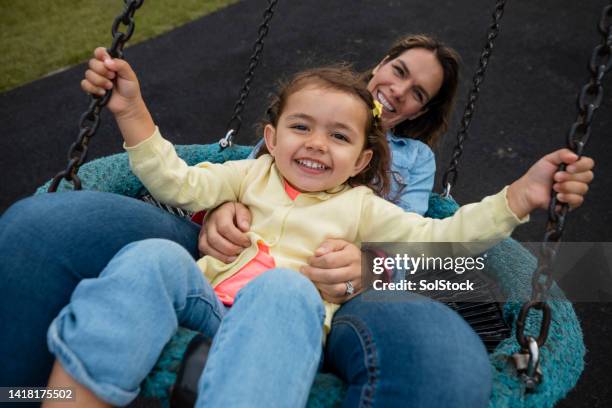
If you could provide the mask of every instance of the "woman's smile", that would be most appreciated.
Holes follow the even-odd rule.
[[[379,89],[376,93],[376,99],[382,104],[384,109],[389,112],[393,113],[397,112],[393,106],[385,96]]]

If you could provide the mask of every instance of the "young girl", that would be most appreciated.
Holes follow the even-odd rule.
[[[382,195],[388,188],[388,150],[379,125],[380,107],[375,107],[370,94],[356,75],[345,69],[319,69],[301,73],[286,85],[270,108],[264,136],[268,153],[255,160],[188,166],[176,155],[172,145],[162,138],[142,100],[135,74],[124,60],[111,60],[101,48],[95,52],[100,63],[91,63],[82,87],[89,92],[101,93],[101,87],[114,88],[109,79],[116,79],[113,96],[109,103],[123,135],[133,171],[155,197],[170,204],[197,211],[231,200],[242,202],[252,210],[251,247],[229,265],[207,256],[195,263],[185,250],[166,240],[147,240],[126,246],[112,260],[97,279],[83,280],[77,287],[70,302],[49,327],[49,347],[57,359],[48,386],[74,386],[89,406],[93,403],[125,405],[137,395],[139,386],[179,323],[215,338],[199,387],[198,406],[304,406],[320,360],[322,339],[336,305],[323,304],[314,286],[297,272],[323,239],[331,237],[358,243],[364,241],[495,241],[504,238],[536,208],[547,206],[552,177],[559,162],[574,163],[578,157],[564,149],[539,160],[524,176],[494,196],[460,209],[451,219],[433,220],[406,212],[372,193],[372,188]],[[576,174],[561,173],[556,176],[570,203],[578,205],[586,189],[585,175],[593,165],[576,162]]]

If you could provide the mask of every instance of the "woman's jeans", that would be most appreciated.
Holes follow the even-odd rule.
[[[79,192],[46,194],[22,200],[9,209],[0,220],[0,386],[44,386],[54,358],[47,350],[46,334],[51,322],[68,303],[77,284],[83,279],[97,277],[119,251],[128,244],[150,238],[162,238],[178,243],[194,257],[198,255],[197,242],[199,227],[139,201],[107,193]],[[461,317],[445,306],[428,300],[416,301],[378,299],[360,295],[343,305],[335,315],[324,353],[326,368],[341,377],[349,386],[344,406],[477,407],[487,405],[491,387],[492,370],[483,344]],[[260,396],[259,372],[277,373],[274,381],[282,381],[287,375],[283,368],[301,358],[302,363],[307,362],[299,353],[285,359],[275,360],[258,351],[259,362],[253,363],[229,352],[232,373],[243,371],[257,379],[239,387],[257,386],[252,396]],[[298,384],[292,390],[280,388],[283,382],[272,382],[276,394],[273,405],[280,405],[279,395],[299,395]],[[147,338],[138,329],[143,322],[138,322],[133,329],[137,345],[142,341],[160,341]],[[264,330],[241,333],[242,342],[254,341]],[[263,320],[272,333],[289,323]],[[208,364],[200,386],[205,386],[208,370],[221,366]],[[203,394],[215,396],[217,384],[213,390]],[[205,326],[200,330],[210,330],[210,324],[199,322]],[[210,301],[210,310],[220,310]],[[142,360],[141,368],[151,364]],[[226,342],[217,336],[216,343]],[[312,381],[304,377],[302,384]]]

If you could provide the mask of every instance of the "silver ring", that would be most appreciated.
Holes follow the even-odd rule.
[[[345,282],[346,288],[345,295],[348,296],[352,295],[355,291],[354,287],[350,280]]]

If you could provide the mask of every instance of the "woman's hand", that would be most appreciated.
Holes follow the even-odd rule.
[[[251,215],[250,210],[241,203],[227,202],[208,213],[202,226],[199,236],[198,246],[199,250],[202,255],[209,255],[220,260],[225,263],[232,263],[240,253],[251,244],[249,239],[245,233],[250,229]]]
[[[300,271],[313,282],[320,292],[323,299],[329,302],[337,304],[342,304],[358,294],[362,289],[361,262],[361,252],[359,248],[353,244],[347,241],[332,239],[328,239],[321,244],[313,256],[308,259],[308,266],[302,267]],[[353,295],[346,295],[347,286],[346,284],[347,280],[351,282],[355,290]]]

